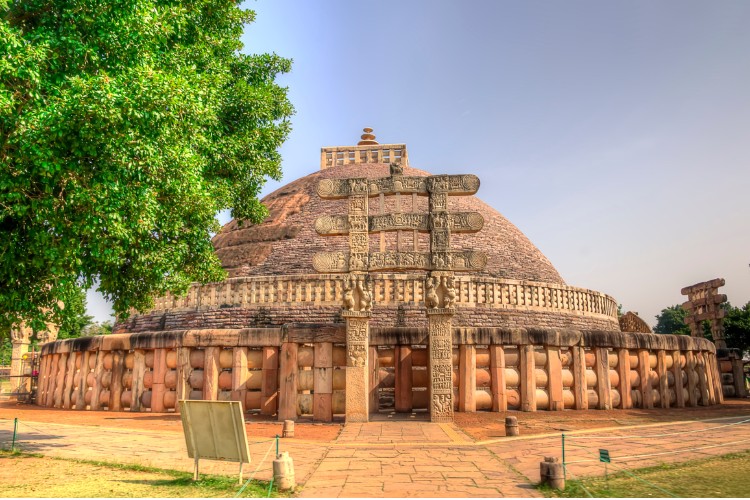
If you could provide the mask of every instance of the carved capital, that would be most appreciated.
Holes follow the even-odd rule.
[[[33,330],[24,323],[22,323],[17,327],[10,330],[11,339],[12,344],[26,344],[30,343],[30,339],[33,334]]]
[[[372,283],[367,274],[353,273],[345,278],[344,285],[343,306],[344,310],[341,314],[345,317],[369,317],[372,309],[373,297],[372,289],[373,287]]]

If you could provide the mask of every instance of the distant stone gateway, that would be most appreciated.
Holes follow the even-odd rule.
[[[455,412],[523,410],[663,408],[719,404],[724,400],[714,344],[704,338],[621,331],[615,299],[600,292],[568,286],[545,256],[509,221],[475,196],[481,185],[476,175],[455,173],[435,175],[410,167],[406,144],[379,144],[369,128],[357,146],[321,148],[320,171],[293,181],[263,199],[271,214],[258,226],[230,221],[212,240],[229,278],[222,283],[194,284],[186,296],[156,298],[154,309],[117,324],[114,335],[49,342],[42,347],[38,405],[91,410],[173,412],[181,399],[239,400],[246,410],[281,419],[367,421],[372,413],[422,411],[438,422],[451,421]],[[623,329],[643,329],[634,316]]]

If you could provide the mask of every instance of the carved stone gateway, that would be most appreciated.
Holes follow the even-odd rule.
[[[712,337],[717,348],[727,349],[723,328],[723,320],[725,312],[720,305],[728,300],[726,295],[717,293],[719,288],[725,285],[725,281],[722,277],[713,280],[696,284],[682,289],[680,294],[688,296],[688,301],[681,306],[689,312],[685,320],[690,328],[692,337],[703,337],[702,321],[709,321]]]
[[[313,256],[313,267],[320,273],[349,273],[344,281],[343,313],[347,326],[346,420],[356,422],[368,421],[368,368],[369,324],[373,298],[368,272],[391,270],[427,270],[424,298],[429,327],[430,414],[432,422],[449,422],[453,420],[452,351],[452,322],[456,293],[453,282],[453,271],[479,271],[486,265],[486,256],[481,252],[470,250],[455,251],[451,249],[451,232],[478,232],[485,224],[482,215],[476,212],[448,212],[448,196],[476,194],[480,179],[471,175],[403,176],[403,166],[391,164],[390,177],[372,179],[364,178],[326,179],[319,181],[316,192],[324,199],[348,199],[348,215],[321,216],[315,223],[316,232],[323,236],[348,235],[349,251],[321,252]],[[399,202],[397,212],[382,213],[383,197],[387,195],[429,196],[429,213],[401,212]],[[394,252],[387,250],[382,236],[379,251],[370,252],[369,234],[391,232],[400,231],[414,232],[414,249],[404,252],[399,244]],[[429,234],[429,252],[419,252],[416,235],[420,232]],[[369,197],[381,197],[381,214],[369,215]]]
[[[24,366],[23,357],[28,351],[34,331],[23,322],[18,327],[12,328],[10,332],[10,336],[12,348],[10,376],[10,388],[11,394],[16,394],[28,392],[31,386],[29,378],[24,378],[23,368]],[[40,344],[55,341],[58,334],[58,329],[53,323],[47,323],[45,331],[37,332],[37,338]]]
[[[453,368],[452,357],[453,352],[452,331],[452,318],[454,311],[453,305],[456,294],[453,285],[452,273],[446,272],[435,272],[426,279],[425,285],[426,295],[425,304],[427,309],[429,337],[430,397],[430,413],[432,422],[453,422],[453,391],[452,372]]]

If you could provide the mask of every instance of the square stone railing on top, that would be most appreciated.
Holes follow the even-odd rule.
[[[408,160],[408,156],[405,144],[379,144],[375,145],[351,146],[325,147],[321,148],[321,159],[320,166],[321,170],[333,167],[352,164],[373,163],[398,163],[403,166],[409,166]]]

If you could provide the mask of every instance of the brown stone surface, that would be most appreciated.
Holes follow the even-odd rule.
[[[263,201],[269,209],[270,215],[262,224],[241,226],[237,221],[230,221],[214,238],[213,243],[219,257],[232,276],[291,274],[299,273],[312,274],[311,254],[320,251],[347,250],[347,237],[321,237],[315,232],[314,225],[316,219],[321,216],[347,213],[346,200],[321,200],[315,191],[318,181],[325,178],[366,177],[370,178],[385,177],[390,173],[389,164],[362,164],[336,167],[317,172],[291,182],[265,197]],[[484,274],[505,278],[563,284],[563,280],[545,256],[512,224],[499,213],[476,197],[451,197],[449,205],[453,211],[477,211],[485,218],[484,230],[476,234],[457,234],[452,236],[452,246],[456,249],[472,249],[484,251],[489,259]],[[421,170],[405,167],[404,175],[425,176],[430,174]],[[417,211],[427,212],[427,197],[417,197]],[[389,196],[385,201],[385,212],[394,212],[396,200]],[[391,245],[395,242],[396,234],[389,234],[385,237]],[[426,236],[421,248],[427,248]]]
[[[619,317],[620,331],[627,332],[652,333],[651,329],[645,321],[639,317],[637,313],[629,311]]]

